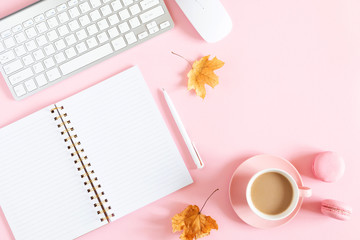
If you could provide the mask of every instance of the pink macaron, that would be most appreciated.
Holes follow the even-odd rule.
[[[352,213],[352,209],[348,204],[338,201],[330,199],[326,199],[321,202],[321,212],[325,215],[336,219],[345,221],[350,219]]]
[[[325,182],[334,182],[338,180],[343,176],[345,169],[345,163],[342,157],[336,153],[334,152],[326,151],[328,152],[323,152],[318,154],[314,159],[312,169],[315,176],[319,179]]]

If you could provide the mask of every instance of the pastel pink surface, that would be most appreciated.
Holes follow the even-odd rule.
[[[344,220],[349,220],[351,217],[352,211],[352,207],[349,205],[343,202],[331,199],[326,199],[322,201],[321,206],[321,211],[323,214],[336,219],[346,221]]]
[[[323,152],[318,154],[314,160],[313,165],[313,171],[315,176],[319,179],[326,182],[333,182],[337,181],[343,176],[345,169],[345,164],[343,158],[336,153],[334,152],[326,151],[328,152]]]
[[[235,171],[230,181],[230,187],[229,191],[230,201],[234,210],[239,217],[245,222],[250,225],[254,227],[261,228],[265,229],[279,226],[284,224],[290,221],[294,217],[295,217],[299,210],[303,201],[303,197],[299,199],[297,206],[293,212],[289,216],[285,218],[280,220],[276,220],[272,221],[266,220],[256,215],[250,208],[247,203],[246,196],[246,192],[247,184],[253,175],[262,170],[270,168],[275,168],[283,170],[290,174],[292,176],[299,186],[303,185],[301,177],[299,173],[291,163],[286,160],[279,157],[268,155],[258,155],[246,160]]]
[[[36,2],[38,0],[12,0],[6,2],[11,2],[11,4],[8,3],[6,4],[3,3],[4,1],[1,2],[0,11],[0,18],[4,17],[23,8],[24,7]]]
[[[175,28],[166,33],[20,102],[14,101],[4,82],[0,77],[0,128],[20,118],[82,90],[136,64],[141,70],[175,141],[194,179],[194,184],[106,226],[83,236],[80,240],[113,240],[125,237],[136,240],[179,239],[179,235],[171,232],[171,217],[180,212],[189,204],[202,205],[208,195],[216,188],[221,188],[209,201],[204,209],[204,214],[212,216],[218,223],[220,229],[204,239],[251,239],[302,240],[308,238],[334,240],[340,239],[357,240],[360,235],[360,211],[354,210],[350,221],[343,222],[335,221],[320,213],[321,200],[329,198],[338,199],[357,207],[360,200],[359,162],[360,124],[360,13],[360,0],[311,0],[297,1],[281,0],[261,1],[257,0],[247,1],[221,0],[233,20],[233,29],[229,36],[216,44],[209,44],[202,40],[173,0],[165,0],[175,22]],[[282,156],[294,165],[302,176],[305,185],[313,188],[313,197],[304,200],[301,210],[292,221],[283,226],[264,230],[254,228],[246,224],[236,215],[229,201],[229,183],[232,175],[240,163],[252,156],[263,153]],[[186,75],[189,70],[188,62],[169,53],[174,51],[191,60],[210,54],[224,61],[226,66],[216,71],[220,82],[214,89],[208,87],[205,101],[188,91]],[[314,178],[311,168],[315,155],[325,150],[337,152],[346,159],[346,174],[337,182],[328,185]],[[204,169],[197,171],[158,88],[165,88],[172,99],[192,140],[194,140],[205,164]],[[0,240],[9,240],[13,238],[5,218],[0,213]],[[10,6],[14,1],[1,1],[1,8]]]

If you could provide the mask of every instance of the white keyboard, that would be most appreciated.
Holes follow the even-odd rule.
[[[15,99],[19,100],[31,95],[112,56],[113,56],[166,31],[173,27],[173,22],[163,1],[162,0],[50,0],[44,0],[0,20],[0,70],[7,84]]]

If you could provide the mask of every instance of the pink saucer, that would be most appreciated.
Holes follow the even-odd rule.
[[[231,179],[229,189],[229,195],[231,204],[233,208],[236,213],[243,221],[252,226],[258,228],[271,228],[279,226],[284,224],[291,220],[299,211],[303,201],[303,197],[299,199],[298,204],[293,212],[287,217],[283,219],[279,220],[273,220],[271,221],[262,219],[254,213],[253,213],[247,203],[246,196],[246,190],[247,184],[251,177],[257,172],[264,169],[271,168],[278,168],[287,172],[293,177],[299,186],[304,186],[300,175],[294,166],[288,161],[282,158],[270,155],[258,155],[248,159],[240,165],[235,171]]]

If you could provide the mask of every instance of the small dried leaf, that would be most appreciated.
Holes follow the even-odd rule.
[[[172,219],[172,224],[173,232],[182,231],[183,229],[183,233],[179,236],[181,240],[191,240],[200,238],[206,236],[210,234],[211,229],[215,229],[218,230],[218,226],[215,220],[210,217],[211,216],[206,216],[200,213],[198,206],[194,205],[190,205],[179,214],[176,214]]]
[[[194,62],[190,71],[187,75],[188,77],[188,90],[195,89],[197,95],[203,98],[204,99],[206,94],[205,85],[206,84],[207,84],[213,88],[219,83],[219,79],[218,77],[214,72],[214,70],[221,68],[224,64],[225,63],[215,57],[211,60],[209,60],[209,56],[205,56],[199,60]]]

